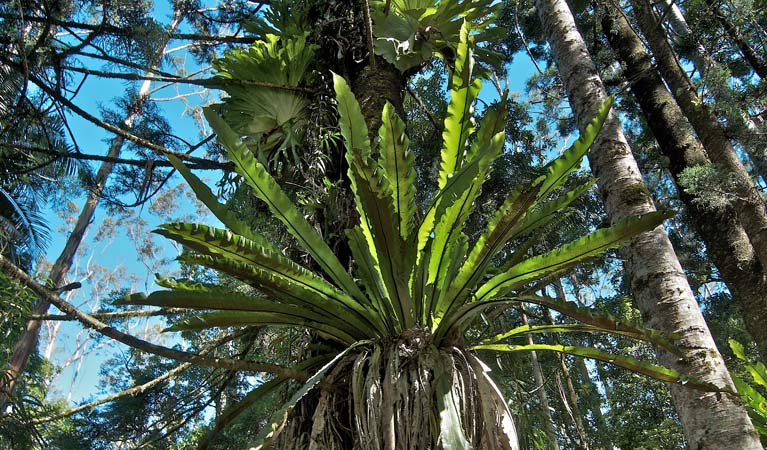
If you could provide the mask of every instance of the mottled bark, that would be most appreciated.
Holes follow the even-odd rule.
[[[601,20],[610,45],[626,66],[626,72],[633,74],[631,89],[663,154],[669,159],[669,171],[677,184],[680,198],[683,202],[705,244],[709,255],[721,274],[743,315],[748,331],[756,342],[762,355],[767,355],[767,295],[767,281],[760,264],[756,261],[753,249],[743,229],[738,222],[732,209],[708,208],[696,197],[685,192],[679,186],[679,179],[685,169],[707,164],[709,160],[703,147],[694,135],[686,118],[654,68],[641,40],[636,34],[621,11],[614,7],[609,7]]]
[[[382,123],[381,116],[384,105],[388,102],[392,104],[402,119],[406,120],[403,103],[406,86],[405,76],[392,65],[378,57],[375,66],[367,65],[358,72],[352,81],[352,89],[360,104],[360,108],[368,126],[371,140],[378,136],[378,132]]]
[[[757,259],[763,267],[767,267],[767,211],[761,196],[730,142],[723,127],[709,107],[698,95],[693,85],[682,68],[657,21],[650,4],[647,0],[631,0],[639,27],[647,39],[662,77],[668,84],[677,102],[697,134],[711,161],[731,177],[734,191],[732,193],[734,210],[754,249]]]
[[[707,327],[667,235],[661,226],[654,230],[640,234],[621,250],[634,297],[647,325],[680,336],[676,343],[682,357],[658,349],[658,360],[664,365],[725,389],[733,389],[732,381]],[[535,4],[578,124],[582,128],[594,117],[605,96],[605,91],[584,41],[577,29],[572,14],[564,0],[536,0]],[[693,390],[673,383],[669,388],[685,429],[685,434],[692,450],[753,450],[762,448],[745,410],[736,395]],[[613,112],[606,122],[590,153],[589,160],[592,171],[598,179],[599,189],[611,222],[630,216],[649,212],[655,209],[617,117]]]

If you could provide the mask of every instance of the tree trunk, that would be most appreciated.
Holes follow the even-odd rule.
[[[579,386],[580,391],[590,397],[595,397],[600,400],[595,407],[589,407],[594,419],[594,426],[599,433],[605,425],[605,421],[601,409],[601,397],[596,383],[590,375],[588,367],[584,358],[576,358],[576,362],[580,378],[582,382]],[[579,282],[576,275],[573,273],[568,276],[577,304],[582,307],[586,306],[581,294]],[[567,295],[561,280],[556,280],[554,285],[557,290],[557,296],[567,302]],[[593,339],[588,335],[584,337],[588,346],[593,346]],[[599,367],[600,362],[596,361],[593,362]],[[605,393],[610,388],[605,385]]]
[[[545,381],[543,374],[537,355],[536,351],[530,351],[530,356],[536,392],[540,403],[540,409],[544,422],[544,431],[550,445],[548,448],[555,450],[559,449],[558,441],[549,403],[545,387]],[[528,344],[532,345],[534,342],[532,334],[527,335]],[[524,325],[528,325],[528,320],[526,315],[523,311],[522,320]]]
[[[665,0],[665,7],[669,10],[668,19],[673,31],[670,37],[678,49],[688,47],[696,49],[689,55],[683,55],[693,62],[694,66],[703,79],[711,71],[718,72],[719,64],[702,44],[696,41],[679,6],[672,0]],[[762,140],[758,133],[760,126],[759,121],[751,117],[745,112],[741,112],[738,117],[728,117],[736,121],[739,132],[734,136],[747,152],[756,172],[763,180],[767,182],[767,154],[762,147]],[[730,99],[721,99],[715,97],[715,101],[727,101]]]
[[[672,38],[674,43],[679,47],[687,45],[694,46],[694,53],[688,56],[701,77],[705,77],[709,70],[717,64],[703,45],[698,42],[691,42],[695,39],[681,10],[674,0],[664,0],[664,8],[668,10],[667,16],[673,30]]]
[[[112,142],[106,155],[107,159],[100,166],[75,225],[65,244],[64,248],[52,267],[49,277],[49,284],[54,288],[61,287],[72,264],[78,249],[93,218],[107,180],[113,168],[112,160],[119,156],[125,140],[122,136],[116,136]],[[29,320],[24,331],[17,342],[10,360],[9,365],[0,381],[0,409],[4,405],[15,390],[18,378],[25,368],[29,358],[36,348],[39,334],[42,324],[42,320]],[[131,104],[123,123],[124,127],[130,129],[135,121],[142,114],[149,92],[151,81],[144,81],[138,94]],[[46,315],[51,304],[45,300],[39,300],[31,315],[36,316]],[[181,11],[177,9],[169,26],[168,33],[172,33],[182,21]],[[167,41],[159,48],[153,68],[157,68],[160,64]]]
[[[767,78],[767,63],[760,58],[754,49],[746,40],[734,24],[729,20],[727,15],[718,5],[718,0],[705,0],[713,15],[724,29],[727,34],[740,51],[744,58],[761,80]]]
[[[648,326],[679,335],[678,345],[682,358],[659,349],[658,356],[662,364],[722,388],[733,389],[732,381],[712,338],[669,240],[661,226],[652,231],[643,233],[622,249],[626,271],[639,308],[646,320]],[[605,97],[605,91],[584,41],[577,29],[572,14],[564,0],[536,0],[535,4],[578,123],[582,129],[594,116]],[[691,448],[695,450],[713,449],[726,450],[763,449],[745,410],[735,395],[697,391],[675,384],[669,386]],[[600,192],[612,223],[622,218],[653,211],[654,206],[626,140],[616,114],[611,113],[589,155],[591,170],[599,181]]]
[[[584,450],[589,450],[588,440],[586,430],[583,424],[582,415],[579,405],[579,399],[563,355],[559,353],[555,354],[561,374],[561,376],[564,381],[562,400],[572,420],[578,436],[580,444],[580,448]],[[548,308],[544,308],[546,319],[549,325],[553,325],[554,321]],[[556,344],[561,344],[557,339]],[[575,358],[582,361],[582,358]]]
[[[688,168],[706,164],[708,160],[705,150],[692,133],[690,126],[673,97],[652,65],[651,60],[640,39],[632,29],[624,15],[616,7],[608,6],[607,12],[602,19],[602,25],[611,46],[625,64],[628,73],[634,74],[631,88],[656,139],[662,152],[670,161],[669,169],[678,187],[679,194],[707,248],[707,252],[718,269],[742,312],[748,331],[756,342],[762,355],[767,355],[767,303],[767,282],[760,265],[755,259],[754,252],[743,229],[734,217],[732,209],[707,208],[692,195],[685,192],[679,185],[678,180],[683,171]]]
[[[674,53],[656,19],[651,6],[646,0],[631,0],[639,27],[647,39],[663,79],[667,82],[679,106],[687,117],[705,149],[712,163],[718,166],[732,178],[734,205],[739,220],[753,247],[758,261],[763,267],[767,267],[767,211],[760,194],[727,137],[724,129],[708,106],[698,97],[697,92],[676,58]]]

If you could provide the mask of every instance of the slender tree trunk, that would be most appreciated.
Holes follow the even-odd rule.
[[[706,152],[694,135],[684,115],[654,68],[641,40],[632,29],[622,12],[613,6],[608,6],[607,12],[602,19],[602,25],[611,46],[625,64],[627,72],[635,75],[631,88],[656,139],[662,152],[670,161],[669,170],[677,184],[680,198],[691,216],[699,233],[704,240],[709,255],[717,267],[743,314],[747,329],[756,342],[762,355],[767,355],[767,296],[767,281],[760,265],[755,259],[754,251],[743,229],[735,218],[733,209],[707,208],[695,197],[685,192],[679,185],[678,180],[684,169],[709,163]]]
[[[540,411],[544,420],[544,431],[547,437],[549,444],[549,448],[555,450],[559,450],[558,442],[547,394],[545,388],[545,380],[537,355],[536,351],[531,351],[530,356],[536,392],[540,403]],[[534,342],[532,334],[527,335],[528,344],[532,345]],[[525,325],[528,325],[528,320],[526,315],[523,311],[522,316],[522,320]]]
[[[657,351],[662,364],[725,389],[733,389],[732,381],[712,338],[669,240],[661,226],[652,231],[643,233],[622,249],[626,271],[639,308],[649,326],[680,336],[677,342],[682,358],[662,350]],[[536,0],[535,4],[578,123],[581,129],[592,119],[605,97],[605,90],[583,39],[576,27],[573,16],[564,0]],[[676,384],[669,386],[691,448],[695,450],[754,450],[762,448],[745,410],[735,395],[697,391]],[[655,209],[616,115],[611,113],[589,155],[590,166],[596,177],[610,219],[613,223],[623,217],[650,212]]]
[[[599,395],[596,383],[592,380],[585,358],[575,358],[575,362],[581,382],[578,389],[580,391],[588,396],[594,396],[601,399]],[[604,424],[604,420],[599,403],[594,408],[592,404],[589,408],[594,419],[595,428],[599,431]],[[577,279],[574,274],[570,274],[569,278],[573,288],[578,306],[586,306],[580,297],[580,288]],[[556,279],[553,284],[558,298],[564,301],[568,301],[562,280]],[[584,338],[587,346],[593,346],[593,339],[588,335]]]
[[[667,16],[674,34],[670,36],[677,49],[688,47],[695,47],[691,55],[683,55],[693,62],[694,66],[704,79],[710,71],[718,72],[719,64],[702,44],[696,40],[681,10],[674,0],[665,0],[665,7],[669,12]],[[764,149],[762,140],[759,134],[760,124],[758,118],[751,118],[748,113],[744,112],[738,117],[730,117],[738,122],[736,126],[739,130],[734,136],[743,147],[754,166],[756,172],[763,180],[767,182],[767,154]],[[727,101],[729,100],[716,98],[716,101]]]
[[[694,46],[694,53],[690,55],[690,59],[698,72],[703,78],[709,71],[709,70],[717,64],[703,45],[698,42],[694,42],[694,38],[687,22],[681,10],[675,0],[664,0],[664,8],[668,10],[667,16],[674,32],[674,42],[678,47],[685,44]]]
[[[767,267],[767,212],[765,204],[729,140],[724,129],[708,106],[699,98],[693,85],[682,68],[657,21],[648,0],[631,0],[639,27],[647,39],[663,79],[667,82],[679,106],[690,122],[712,162],[730,175],[733,181],[733,202],[738,218],[754,249],[757,259],[763,267]]]
[[[583,416],[579,406],[579,399],[573,383],[572,378],[569,374],[569,369],[562,354],[557,353],[556,356],[558,365],[561,373],[561,377],[564,381],[563,391],[564,390],[562,399],[569,414],[570,415],[579,438],[580,448],[584,450],[589,450],[588,437],[582,419]],[[548,308],[544,308],[546,320],[549,324],[553,325],[554,321]],[[576,358],[582,361],[582,358]]]
[[[93,218],[107,180],[113,168],[112,160],[118,157],[125,141],[123,137],[118,136],[113,139],[107,153],[107,159],[100,166],[75,225],[65,244],[64,248],[52,267],[49,277],[49,284],[56,289],[63,284],[66,276],[70,269],[78,249]],[[25,368],[29,358],[36,348],[39,334],[42,324],[42,320],[29,320],[24,331],[17,342],[4,376],[0,380],[0,409],[7,401],[9,396],[13,394],[18,378]],[[131,104],[126,117],[123,122],[123,126],[129,129],[142,113],[149,94],[150,81],[144,81],[138,94]],[[50,307],[50,302],[41,299],[32,312],[33,316],[45,315]],[[169,26],[168,33],[172,33],[178,26],[182,20],[180,10],[175,13]],[[159,67],[167,41],[159,47],[153,69]]]
[[[728,19],[728,15],[719,7],[719,0],[705,0],[710,9],[712,14],[723,28],[732,41],[740,51],[744,58],[755,72],[761,79],[767,78],[767,63],[758,56],[755,50],[747,41],[734,24]]]

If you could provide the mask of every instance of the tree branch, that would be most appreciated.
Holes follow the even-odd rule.
[[[63,27],[74,28],[91,31],[98,31],[109,34],[125,36],[130,36],[136,33],[136,30],[129,28],[124,28],[109,24],[104,23],[96,24],[90,24],[81,22],[60,20],[54,19],[50,17],[36,17],[32,16],[22,17],[16,14],[0,13],[0,19],[24,21],[54,25]],[[256,41],[256,37],[251,37],[231,35],[220,35],[220,36],[197,33],[169,33],[168,35],[170,40],[189,40],[199,42],[230,43],[251,44]]]
[[[99,119],[78,106],[47,85],[45,82],[35,75],[30,73],[29,80],[49,96],[84,119],[104,129],[146,148],[162,154],[169,154],[175,156],[180,159],[189,159],[189,155],[172,150],[135,135],[122,128],[116,126]],[[0,54],[0,60],[16,69],[19,69],[18,64]]]
[[[272,373],[276,375],[301,381],[307,381],[309,376],[301,371],[272,364],[239,360],[228,358],[206,357],[190,352],[178,350],[155,344],[122,332],[81,311],[66,301],[53,294],[51,290],[41,285],[3,256],[0,255],[0,269],[4,270],[6,274],[22,283],[42,299],[51,303],[64,313],[73,317],[83,325],[128,346],[163,357],[209,367],[236,370]]]
[[[127,319],[128,318],[145,317],[162,316],[181,313],[189,310],[181,308],[163,308],[165,309],[147,310],[137,310],[113,312],[101,312],[89,313],[90,316],[99,320]],[[47,314],[43,315],[35,315],[27,316],[26,319],[31,320],[42,320],[61,321],[78,320],[74,317],[67,314]]]
[[[142,167],[146,167],[148,163],[155,167],[171,167],[170,161],[162,160],[143,160],[116,158],[106,156],[89,154],[77,152],[70,153],[66,152],[61,152],[51,149],[24,144],[5,142],[0,142],[0,146],[5,146],[19,150],[40,153],[63,159],[69,158],[73,159],[91,161],[110,162],[116,164],[121,164]],[[184,154],[184,158],[178,158],[189,163],[188,167],[193,170],[215,170],[234,171],[234,165],[229,162],[219,162]]]
[[[172,76],[150,76],[132,73],[108,72],[89,69],[71,66],[63,66],[62,69],[105,78],[132,80],[144,80],[160,82],[167,82],[196,85],[208,87],[220,88],[227,86],[262,87],[309,93],[315,92],[314,90],[307,87],[286,85],[259,81],[219,78],[212,78],[194,79]]]
[[[191,367],[192,363],[187,362],[181,364],[162,375],[151,380],[141,385],[137,385],[133,387],[104,398],[61,412],[52,416],[45,417],[32,420],[31,423],[37,425],[66,418],[79,412],[94,408],[103,404],[117,400],[124,397],[137,395],[142,393],[165,381]],[[199,355],[206,355],[222,345],[234,339],[237,335],[228,335],[217,340],[199,351]]]

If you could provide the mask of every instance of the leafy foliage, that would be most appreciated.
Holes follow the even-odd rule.
[[[224,99],[222,112],[230,126],[241,136],[246,136],[245,142],[263,163],[288,163],[297,164],[300,158],[295,149],[301,144],[307,120],[309,100],[296,89],[311,79],[310,69],[317,46],[308,43],[305,34],[280,36],[268,33],[263,40],[258,40],[248,49],[235,48],[227,52],[224,57],[215,61],[214,66],[218,71],[217,77],[229,80],[243,80],[267,83],[261,86],[239,86],[225,85],[224,89],[230,95]]]
[[[488,271],[507,244],[528,237],[577,197],[559,189],[572,171],[576,171],[610,109],[609,101],[568,151],[551,163],[532,186],[515,188],[471,250],[464,228],[494,162],[504,147],[504,103],[485,117],[484,126],[474,134],[470,108],[480,84],[473,80],[468,28],[464,26],[459,43],[444,134],[437,192],[423,211],[416,211],[413,198],[413,170],[402,123],[388,106],[384,109],[376,158],[360,108],[344,78],[334,75],[341,131],[347,150],[348,175],[360,220],[358,225],[347,232],[357,282],[246,145],[224,120],[209,109],[205,114],[242,178],[323,271],[324,278],[288,260],[255,230],[246,231],[247,237],[197,224],[167,224],[157,231],[190,249],[181,259],[227,273],[252,287],[252,291],[228,291],[218,287],[173,280],[158,280],[168,290],[128,298],[127,303],[211,310],[176,321],[171,330],[191,330],[242,325],[307,327],[341,345],[325,356],[336,364],[326,364],[268,425],[259,445],[271,444],[282,429],[292,406],[324,377],[328,383],[341,381],[344,367],[370,364],[371,370],[348,375],[362,384],[352,384],[353,400],[376,410],[375,401],[380,401],[383,416],[357,416],[351,427],[365,427],[381,419],[402,427],[403,421],[394,419],[392,408],[406,408],[413,401],[424,418],[432,417],[442,423],[439,436],[424,435],[402,448],[421,448],[417,442],[439,442],[442,448],[478,446],[489,449],[515,448],[513,427],[505,403],[475,356],[460,348],[464,332],[478,315],[488,307],[515,302],[542,302],[519,292],[530,283],[556,275],[661,223],[669,214],[660,212],[625,220],[549,252],[529,258],[524,244],[493,277]],[[674,371],[584,348],[539,345],[519,350],[555,350],[609,361],[670,382],[686,380]],[[400,377],[402,352],[416,356],[433,374],[425,389],[434,389],[439,400],[435,406],[419,398],[411,381],[396,387],[393,380]],[[186,169],[180,171],[223,223],[242,231],[242,227],[212,201],[209,190]],[[589,331],[608,331],[599,315],[564,306],[559,311],[592,325]],[[389,429],[371,430],[369,448],[379,448],[377,438],[391,445],[401,439]],[[456,402],[475,402],[479,417],[457,416]],[[664,343],[657,334],[634,326],[627,334]],[[474,347],[506,351],[515,347],[505,344],[490,344]],[[376,400],[367,397],[380,382],[384,398]],[[500,429],[502,440],[482,439]],[[325,410],[315,411],[315,423],[321,422]],[[319,433],[330,442],[340,437]],[[394,398],[410,399],[397,407]]]
[[[756,430],[759,434],[763,443],[767,442],[767,399],[764,393],[767,388],[767,369],[763,363],[759,361],[753,361],[747,356],[743,345],[734,340],[729,340],[730,347],[736,357],[745,363],[743,367],[749,374],[753,381],[749,383],[737,376],[733,374],[732,377],[742,400],[748,410],[749,415]]]
[[[501,66],[501,56],[482,45],[497,38],[500,30],[493,25],[501,4],[490,0],[435,1],[429,0],[393,0],[371,2],[375,52],[403,72],[426,63],[436,54],[453,64],[457,58],[455,54],[461,40],[460,35],[464,21],[472,23],[472,30],[476,30],[473,36],[479,59],[493,68]]]

